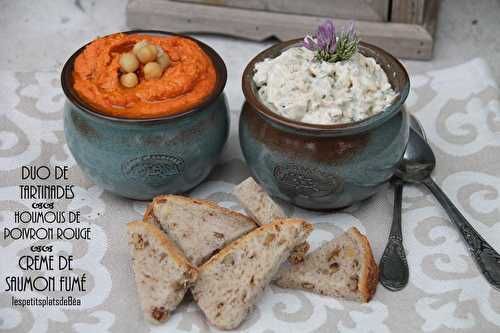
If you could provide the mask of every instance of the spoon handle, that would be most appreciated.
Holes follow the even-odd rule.
[[[397,179],[394,183],[394,206],[393,219],[388,241],[387,245],[381,258],[379,266],[380,270],[379,280],[383,286],[392,291],[398,291],[402,289],[407,285],[409,276],[409,271],[402,239],[401,219],[402,201],[403,182]]]
[[[484,275],[487,281],[495,288],[500,290],[500,256],[477,232],[455,206],[441,189],[430,177],[422,181],[434,195],[447,212],[452,222],[457,226],[463,237],[471,254],[483,275]]]

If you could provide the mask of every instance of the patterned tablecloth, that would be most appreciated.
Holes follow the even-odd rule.
[[[125,223],[140,218],[145,208],[145,203],[126,200],[107,193],[84,178],[68,150],[63,134],[62,109],[64,101],[56,72],[0,72],[0,227],[12,227],[14,210],[30,209],[31,202],[19,199],[20,165],[68,165],[70,169],[70,183],[75,184],[75,199],[58,202],[59,209],[80,209],[84,222],[92,228],[92,239],[51,243],[59,253],[72,253],[75,257],[74,268],[89,275],[89,289],[81,295],[83,303],[80,307],[11,307],[11,297],[41,296],[39,293],[5,293],[5,276],[25,274],[19,270],[16,259],[29,251],[32,242],[23,240],[11,241],[0,238],[0,331],[5,332],[192,332],[216,331],[207,325],[195,304],[185,301],[165,325],[154,327],[144,323],[136,294],[128,253]],[[367,304],[359,304],[299,291],[269,287],[253,313],[243,324],[239,331],[258,332],[463,332],[500,332],[500,293],[489,287],[470,258],[460,236],[430,193],[422,187],[407,186],[404,191],[403,214],[403,231],[410,269],[410,283],[402,292],[392,293],[380,286],[373,300]],[[411,76],[412,90],[406,106],[422,123],[437,155],[438,164],[434,177],[473,225],[496,249],[500,249],[500,101],[499,90],[483,60],[477,59],[461,65]],[[285,207],[291,215],[304,218],[317,226],[310,239],[313,248],[351,226],[355,226],[369,237],[377,261],[385,245],[391,220],[393,195],[391,188],[387,187],[370,200],[336,213],[314,213],[291,207]],[[192,196],[213,200],[224,206],[241,210],[231,192],[233,186],[249,175],[239,148],[237,132],[238,105],[231,105],[231,135],[220,163],[206,181],[192,192]],[[240,86],[233,86],[226,89],[230,97]]]

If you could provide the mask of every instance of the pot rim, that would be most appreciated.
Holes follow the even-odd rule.
[[[253,85],[253,77],[255,64],[262,61],[267,58],[274,58],[284,50],[289,48],[298,46],[303,40],[303,38],[298,38],[279,43],[266,49],[258,54],[247,64],[242,77],[242,88],[246,101],[262,116],[285,127],[303,131],[318,133],[341,134],[350,134],[359,132],[371,128],[384,121],[389,119],[401,110],[410,90],[410,85],[409,76],[405,68],[398,59],[384,50],[374,45],[364,42],[359,42],[361,54],[363,49],[367,49],[375,53],[387,57],[393,61],[397,68],[390,71],[393,72],[398,71],[403,77],[404,81],[404,85],[395,100],[386,108],[382,111],[376,114],[362,120],[353,122],[327,125],[306,123],[290,119],[282,116],[273,111],[264,104],[254,92]],[[389,78],[389,74],[386,69],[382,68]]]
[[[201,111],[211,104],[223,93],[227,80],[227,68],[221,56],[211,47],[195,38],[188,36],[167,31],[134,29],[134,30],[119,32],[103,36],[106,37],[118,34],[145,34],[173,36],[178,36],[195,41],[210,58],[216,70],[216,84],[211,94],[207,97],[197,106],[188,110],[170,115],[151,118],[128,118],[108,115],[98,111],[98,109],[90,105],[77,95],[73,88],[73,79],[72,77],[74,62],[76,58],[92,41],[84,45],[74,52],[64,65],[60,78],[63,91],[67,99],[74,105],[88,114],[95,117],[107,120],[124,123],[149,123],[174,120],[183,117],[187,116],[198,111]]]

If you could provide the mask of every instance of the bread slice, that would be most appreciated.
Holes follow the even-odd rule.
[[[274,282],[279,287],[301,289],[325,295],[339,297],[361,302],[368,302],[375,292],[378,281],[378,269],[373,257],[368,239],[353,227],[346,232],[307,255],[303,263],[287,267],[282,266]]]
[[[146,319],[154,323],[159,323],[167,320],[172,312],[182,300],[189,286],[193,284],[198,276],[198,272],[159,228],[149,223],[141,221],[135,221],[128,224],[130,251],[132,258],[132,265],[135,276],[136,284],[140,300]]]
[[[232,192],[237,198],[247,213],[251,217],[260,225],[264,225],[273,222],[274,219],[279,218],[287,218],[282,208],[271,199],[271,198],[253,178],[249,177],[234,188]]]
[[[314,227],[302,220],[294,219],[282,219],[260,227],[228,245],[199,268],[200,274],[197,282],[191,289],[193,297],[212,325],[222,329],[234,329],[242,322],[252,309],[254,305],[281,265],[288,257],[293,248],[299,244],[304,242]]]
[[[145,214],[145,220],[159,225],[183,252],[190,262],[196,266],[203,262],[227,244],[256,228],[256,224],[246,216],[219,206],[209,201],[184,197],[176,195],[167,195],[154,198]]]
[[[271,223],[276,219],[280,219],[287,218],[282,208],[275,202],[273,200],[252,177],[249,177],[234,188],[232,192],[236,197],[249,216],[253,218],[257,224],[261,226],[267,224]],[[289,259],[293,263],[295,264],[303,261],[305,255],[309,249],[309,244],[305,242],[294,249]]]

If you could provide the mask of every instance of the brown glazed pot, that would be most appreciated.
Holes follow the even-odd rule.
[[[267,58],[274,58],[290,47],[297,47],[303,39],[297,39],[278,44],[260,53],[247,66],[242,77],[242,87],[246,100],[240,117],[239,126],[240,143],[243,154],[252,174],[270,195],[280,198],[300,207],[316,210],[325,210],[345,207],[369,197],[375,193],[393,176],[396,167],[404,153],[408,139],[408,117],[403,106],[405,100],[409,92],[410,85],[407,72],[398,60],[380,48],[361,42],[358,50],[366,56],[373,57],[386,73],[393,88],[398,94],[393,103],[382,112],[360,121],[345,124],[321,125],[304,123],[285,118],[273,112],[259,100],[253,78],[255,64]]]

